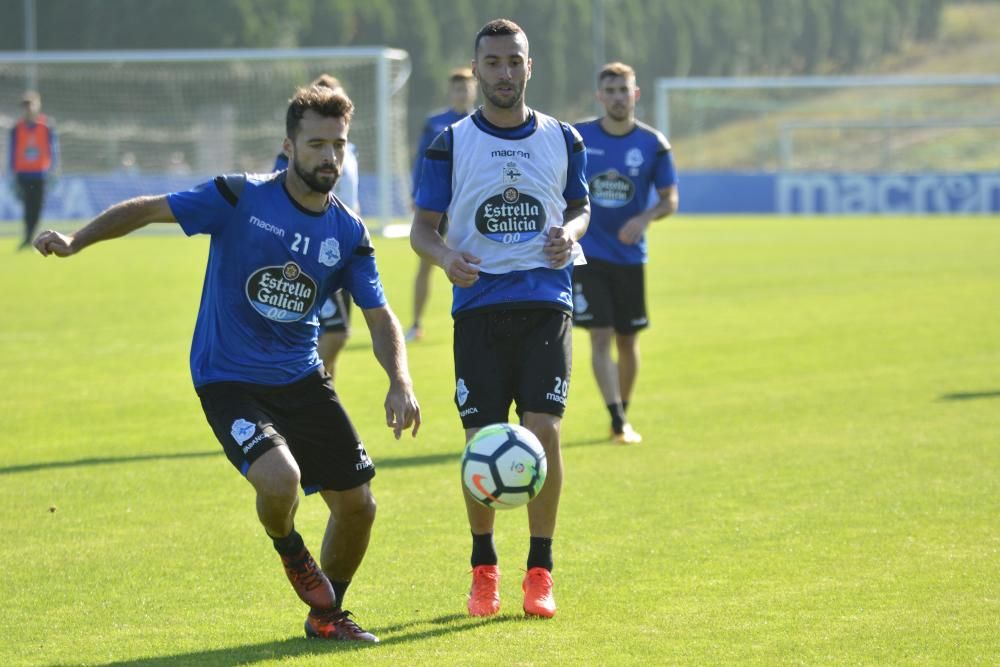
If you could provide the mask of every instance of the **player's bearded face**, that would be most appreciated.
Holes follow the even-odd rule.
[[[499,108],[511,108],[521,103],[523,99],[525,86],[526,82],[522,79],[521,81],[501,81],[494,84],[490,84],[483,80],[480,81],[484,97],[490,101],[493,105]]]
[[[290,155],[290,169],[307,188],[316,193],[327,194],[332,190],[340,176],[346,150],[349,125],[348,121],[342,117],[332,116],[322,116],[312,109],[307,109],[302,117],[298,131],[294,137],[286,139],[285,149]]]
[[[486,100],[495,107],[505,109],[515,108],[523,103],[526,84],[531,75],[531,60],[528,56],[528,45],[524,34],[513,35],[486,36],[481,39],[474,68],[474,73]]]
[[[329,193],[334,187],[340,176],[340,170],[338,166],[331,161],[323,161],[316,167],[310,170],[304,166],[296,155],[292,162],[293,168],[298,176],[312,191],[323,194]]]
[[[601,82],[598,92],[599,99],[605,108],[608,116],[615,121],[627,121],[634,113],[638,92],[634,80],[623,77],[605,77]]]

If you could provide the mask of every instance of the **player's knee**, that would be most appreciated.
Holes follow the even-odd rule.
[[[301,473],[298,466],[286,447],[275,447],[266,453],[253,464],[248,472],[247,477],[258,493],[262,496],[273,498],[293,498],[297,496],[301,478]]]
[[[611,328],[600,327],[602,328],[594,328],[590,329],[590,335],[593,352],[597,353],[600,352],[605,353],[610,352],[611,344],[614,337],[614,332]]]
[[[377,504],[372,494],[370,492],[358,509],[359,521],[369,524],[374,523],[377,512]]]
[[[560,423],[560,419],[552,415],[537,413],[526,413],[524,421],[524,426],[534,433],[541,443],[548,454],[557,450],[559,445]]]
[[[336,332],[331,335],[330,344],[333,350],[337,352],[341,351],[346,344],[350,334],[346,328],[345,330]]]
[[[638,334],[619,334],[615,337],[617,349],[621,352],[627,352],[636,353],[638,350]]]
[[[343,508],[342,519],[348,520],[356,525],[369,525],[373,524],[376,516],[377,505],[371,493],[368,493]]]

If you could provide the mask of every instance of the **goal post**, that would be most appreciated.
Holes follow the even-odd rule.
[[[688,192],[711,193],[737,194],[756,201],[748,208],[735,208],[726,212],[804,212],[857,213],[1000,212],[1000,175],[994,147],[1000,144],[1000,75],[922,75],[660,78],[655,85],[655,122],[673,144],[680,169],[690,176]],[[753,175],[756,189],[771,187],[767,193],[737,193],[740,178]],[[687,210],[701,203],[688,197]]]
[[[339,79],[356,106],[350,136],[359,156],[361,213],[378,228],[406,213],[409,193],[409,157],[406,133],[406,88],[412,65],[404,50],[382,47],[182,50],[51,52],[0,52],[0,145],[6,160],[10,129],[18,118],[20,97],[33,80],[42,98],[43,113],[53,118],[60,142],[61,176],[46,204],[46,218],[86,218],[104,206],[126,196],[178,189],[223,172],[268,172],[281,146],[287,102],[296,88],[327,72]],[[0,190],[0,220],[18,218],[11,193]]]

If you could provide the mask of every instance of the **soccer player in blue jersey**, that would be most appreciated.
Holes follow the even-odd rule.
[[[413,181],[411,193],[415,200],[424,154],[432,142],[445,128],[467,116],[474,107],[477,91],[476,81],[469,67],[453,69],[449,77],[448,108],[441,112],[430,115],[427,119],[418,144],[413,169]],[[422,318],[429,295],[429,284],[432,264],[421,256],[414,284],[413,320],[405,335],[407,341],[418,341],[423,337]],[[444,237],[447,232],[447,217],[443,217],[437,231]]]
[[[677,179],[669,143],[661,133],[635,119],[635,103],[640,98],[634,71],[630,66],[616,62],[605,66],[599,74],[597,96],[607,112],[602,118],[576,125],[586,145],[588,178],[592,215],[588,233],[581,241],[588,262],[574,272],[574,323],[590,331],[592,368],[611,418],[611,437],[621,444],[637,444],[642,439],[627,420],[626,414],[639,369],[638,333],[648,325],[645,297],[645,264],[647,260],[645,233],[653,222],[673,214],[678,208]],[[656,204],[646,208],[654,189]],[[612,356],[612,342],[617,350],[617,363]]]
[[[341,290],[336,291],[325,299],[319,313],[320,327],[320,335],[318,343],[318,352],[328,373],[335,381],[336,361],[350,334],[350,295]],[[361,213],[359,194],[359,170],[356,145],[348,141],[341,167],[339,179],[334,187],[333,192],[339,199],[357,214]],[[340,80],[329,74],[322,74],[309,85],[325,87],[346,94]],[[286,170],[289,164],[288,156],[283,150],[276,156],[273,171]]]
[[[521,423],[539,437],[547,455],[548,477],[540,493],[527,506],[530,539],[523,607],[528,615],[550,617],[557,611],[552,591],[552,545],[562,481],[560,426],[568,395],[571,362],[572,263],[581,255],[578,240],[585,234],[589,217],[583,144],[573,127],[526,106],[524,92],[532,68],[527,37],[518,25],[504,18],[488,22],[475,37],[473,70],[485,100],[482,108],[444,130],[427,149],[417,192],[411,243],[417,253],[443,268],[453,286],[455,401],[468,440],[483,426],[508,420],[512,402]],[[467,608],[472,616],[487,616],[499,612],[499,567],[493,540],[495,510],[481,505],[466,491],[465,502],[472,535],[472,583]],[[444,214],[451,221],[447,242],[437,231]]]
[[[375,642],[376,636],[360,628],[343,608],[344,594],[366,552],[376,507],[369,485],[375,470],[317,355],[318,314],[323,297],[345,286],[362,310],[371,333],[375,356],[389,377],[389,388],[384,404],[386,421],[398,439],[407,428],[416,436],[421,414],[412,389],[401,328],[385,298],[368,232],[360,219],[331,194],[343,162],[353,105],[343,93],[315,86],[298,90],[287,108],[285,148],[292,160],[289,170],[266,175],[222,175],[187,192],[134,198],[112,206],[72,236],[48,230],[33,242],[42,255],[70,256],[97,242],[122,236],[153,222],[178,222],[186,234],[208,234],[211,238],[207,269],[191,351],[191,373],[206,416],[229,459],[255,489],[257,515],[281,559],[294,590],[309,607],[305,628],[308,637]],[[294,525],[300,485],[307,495],[318,491],[330,510],[318,568]]]

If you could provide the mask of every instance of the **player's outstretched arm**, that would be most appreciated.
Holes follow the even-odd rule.
[[[385,306],[363,310],[373,344],[374,354],[388,375],[390,384],[385,403],[386,425],[393,429],[395,438],[399,439],[403,431],[412,427],[412,435],[416,436],[421,422],[419,405],[414,394],[408,367],[407,355],[401,325],[389,306]]]
[[[105,210],[89,223],[73,234],[67,235],[51,230],[47,230],[38,235],[34,241],[34,246],[44,257],[53,254],[60,257],[67,257],[94,243],[126,235],[152,222],[177,222],[164,194],[159,196],[141,196],[118,203]]]
[[[451,282],[460,287],[469,287],[478,280],[480,259],[472,254],[455,250],[448,246],[437,230],[443,213],[416,207],[410,233],[411,246],[417,254],[442,268]]]

